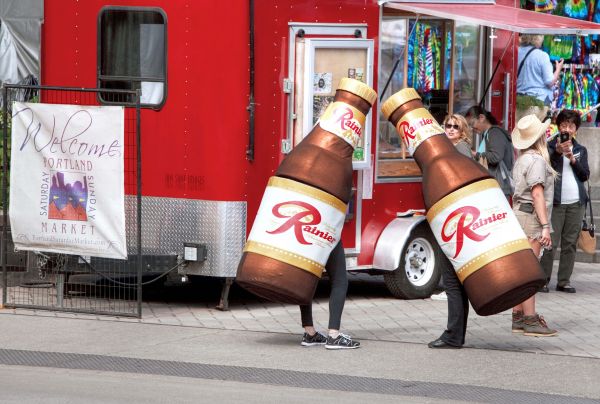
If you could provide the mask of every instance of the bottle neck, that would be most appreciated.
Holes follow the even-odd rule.
[[[323,129],[317,124],[314,129],[303,139],[301,144],[312,145],[319,147],[335,154],[343,158],[351,158],[353,154],[354,148],[347,142],[336,135]]]
[[[453,143],[443,133],[429,138],[427,142],[422,143],[415,151],[413,156],[416,161],[425,168],[433,161],[440,158],[449,156],[447,155],[456,153],[456,149]]]

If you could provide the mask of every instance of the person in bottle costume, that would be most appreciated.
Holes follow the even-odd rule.
[[[357,348],[359,344],[346,335],[339,333],[339,325],[347,288],[345,261],[341,237],[342,228],[351,194],[353,173],[352,162],[353,151],[361,142],[366,117],[377,96],[375,91],[360,81],[342,77],[334,98],[313,128],[293,150],[284,158],[274,176],[270,179],[248,238],[238,269],[236,281],[242,287],[257,295],[273,301],[301,305],[302,321],[306,331],[301,345],[308,346],[323,343],[323,336],[314,330],[310,305],[319,280],[324,269],[329,272],[332,287],[330,329],[325,346],[330,349]]]
[[[546,141],[545,134],[550,122],[542,123],[537,116],[532,114],[524,117],[519,120],[512,134],[512,141],[515,148],[519,150],[519,156],[516,161],[513,172],[515,191],[513,197],[513,210],[527,237],[535,256],[541,257],[542,248],[552,248],[551,232],[552,228],[550,221],[554,191],[554,179],[557,172],[551,167]],[[557,334],[556,330],[549,328],[543,317],[535,311],[535,294],[512,309],[512,332],[517,333],[523,333],[527,336],[553,336]]]
[[[449,264],[443,266],[442,279],[447,299],[448,315],[446,328],[440,337],[428,344],[428,348],[441,349],[456,349],[460,348],[464,345],[469,311],[469,304],[467,295],[452,266]],[[471,149],[471,134],[469,126],[466,119],[462,116],[457,114],[447,115],[444,121],[444,126],[445,132],[449,139],[460,153],[469,158],[472,158]]]
[[[305,347],[319,345],[324,345],[326,349],[354,349],[360,347],[360,342],[356,341],[349,335],[340,332],[341,319],[346,298],[348,282],[344,251],[341,241],[333,250],[326,265],[326,269],[330,285],[329,310],[329,314],[328,331],[326,335],[316,330],[314,326],[312,312],[312,304],[300,305],[301,320],[304,330],[304,334],[302,338],[301,345]]]
[[[381,105],[383,114],[396,128],[422,172],[422,191],[424,204],[427,211],[426,218],[438,243],[455,270],[457,276],[461,282],[475,311],[480,315],[493,315],[513,307],[533,295],[544,283],[544,275],[527,239],[497,181],[490,176],[489,172],[473,160],[459,153],[444,133],[443,129],[423,106],[420,96],[414,89],[406,88],[393,95]]]

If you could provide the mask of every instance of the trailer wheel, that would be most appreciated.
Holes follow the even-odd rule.
[[[420,299],[430,297],[439,284],[443,266],[450,264],[435,239],[427,222],[423,222],[413,229],[403,251],[399,267],[395,270],[384,274],[384,280],[387,287],[394,297],[405,299]]]

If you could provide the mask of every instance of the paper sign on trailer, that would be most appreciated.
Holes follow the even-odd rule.
[[[10,219],[15,247],[22,250],[36,250],[77,255],[127,259],[124,205],[124,107],[107,107],[29,103],[15,102],[13,106],[11,153],[10,200]]]

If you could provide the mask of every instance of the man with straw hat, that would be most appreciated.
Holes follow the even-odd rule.
[[[538,117],[533,115],[527,115],[520,119],[512,133],[512,144],[520,152],[513,168],[513,176],[515,187],[513,198],[513,209],[518,220],[528,238],[531,247],[536,256],[540,257],[544,248],[552,248],[550,217],[553,197],[554,179],[557,172],[551,168],[545,134],[550,122],[542,123]],[[535,295],[513,308],[512,319],[512,331],[516,333],[523,333],[527,336],[556,336],[557,331],[549,328],[543,317],[535,312]]]

